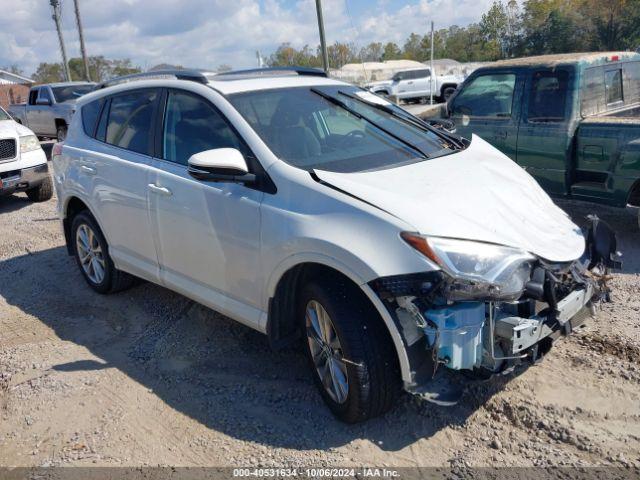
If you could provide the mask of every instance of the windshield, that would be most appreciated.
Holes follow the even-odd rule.
[[[94,85],[89,84],[87,85],[75,85],[60,87],[54,87],[52,88],[56,101],[56,102],[60,103],[76,99],[94,90]]]
[[[353,86],[301,87],[247,92],[230,95],[229,100],[277,156],[292,165],[307,170],[318,169],[339,172],[355,172],[392,167],[423,160],[452,152],[447,142],[434,133],[404,121],[359,99],[371,94]],[[398,108],[379,98],[384,104],[384,108]]]
[[[5,110],[0,107],[0,121],[8,120],[12,120],[12,119]]]

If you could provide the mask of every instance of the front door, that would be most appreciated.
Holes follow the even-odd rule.
[[[472,134],[476,134],[500,150],[515,161],[517,157],[517,147],[518,126],[520,111],[520,100],[522,88],[522,82],[517,74],[511,71],[480,74],[474,78],[452,99],[449,109],[458,134],[470,139]]]
[[[221,312],[254,327],[258,327],[261,303],[260,264],[260,204],[264,193],[241,184],[222,182],[218,183],[198,180],[190,176],[187,169],[188,159],[195,153],[217,148],[237,148],[247,157],[250,153],[244,143],[223,116],[208,100],[189,92],[178,90],[168,90],[165,96],[161,146],[154,161],[149,187],[150,217],[155,229],[162,280],[165,285]]]
[[[576,125],[572,118],[571,111],[572,107],[569,86],[573,81],[573,72],[566,69],[540,69],[531,71],[526,80],[525,92],[523,105],[525,106],[518,135],[517,149],[518,153],[517,160],[540,184],[547,192],[557,195],[566,195],[569,181],[570,163],[573,153],[573,141]]]

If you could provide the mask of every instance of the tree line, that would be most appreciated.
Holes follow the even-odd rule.
[[[526,0],[520,4],[515,0],[497,0],[482,16],[480,21],[464,27],[454,25],[434,32],[434,58],[451,58],[462,62],[491,61],[507,58],[534,55],[591,51],[624,50],[634,50],[640,47],[640,0]],[[329,64],[331,68],[341,68],[345,63],[406,59],[424,62],[430,58],[431,40],[429,32],[410,34],[402,45],[391,42],[373,42],[361,47],[354,44],[337,42],[328,47]],[[323,64],[319,46],[315,48],[306,45],[299,50],[288,43],[283,43],[268,57],[268,64],[272,66],[296,65],[318,67]]]

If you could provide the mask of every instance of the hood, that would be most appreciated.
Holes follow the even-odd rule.
[[[573,223],[565,212],[558,207],[526,171],[485,141],[474,135],[468,149],[445,156],[395,168],[359,173],[339,173],[317,170],[316,174],[321,180],[382,209],[408,223],[420,234],[486,242],[519,248],[551,262],[573,261],[584,253],[585,241],[580,228]]]
[[[4,120],[0,122],[0,138],[13,138],[21,136],[29,135],[33,135],[33,132],[28,128],[12,120]]]

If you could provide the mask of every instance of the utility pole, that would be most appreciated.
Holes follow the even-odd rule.
[[[90,76],[89,65],[85,47],[83,32],[79,7],[79,0],[74,0],[74,6],[77,25],[78,30],[79,34],[79,38],[81,53],[83,61],[85,74],[85,79],[90,82]]]
[[[50,0],[50,4],[52,8],[52,19],[55,21],[62,56],[65,75],[67,81],[71,81],[71,76],[68,64],[61,26],[60,19],[59,0]]]
[[[434,68],[434,23],[435,22],[431,21],[431,37],[430,60],[430,105],[433,105],[433,89],[435,78],[436,78]]]
[[[329,69],[329,62],[327,49],[325,37],[325,34],[321,0],[316,0],[317,15],[319,31],[322,57],[324,70],[328,73]]]

